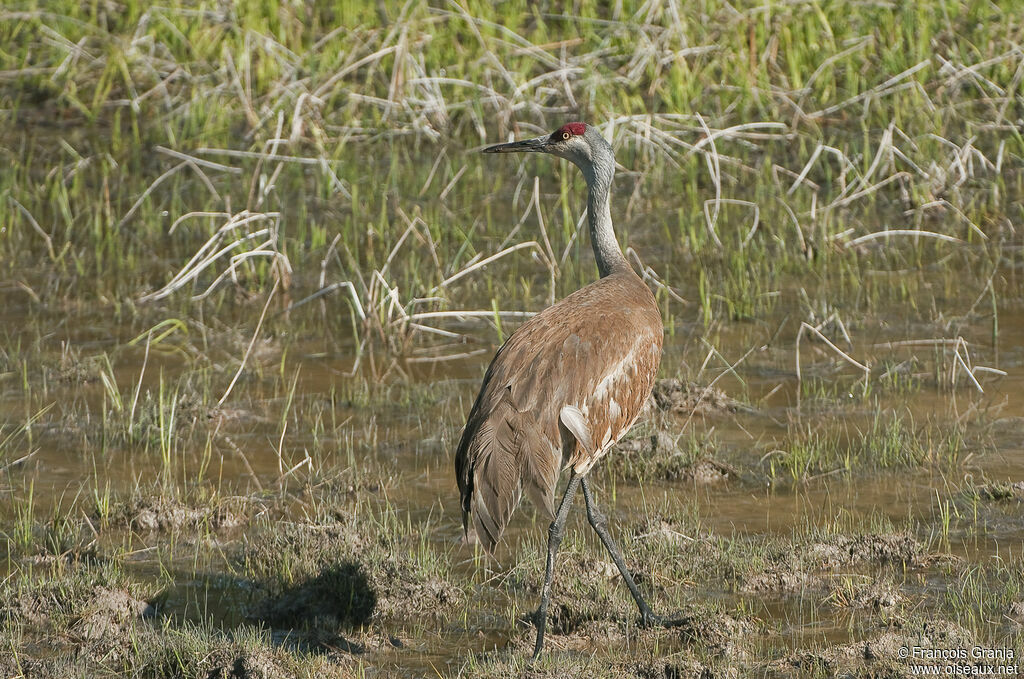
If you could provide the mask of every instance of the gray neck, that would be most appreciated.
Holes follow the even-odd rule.
[[[610,211],[610,190],[614,172],[614,158],[610,147],[606,143],[604,148],[595,149],[595,154],[602,156],[593,159],[589,167],[581,167],[588,185],[588,202],[587,206],[591,240],[601,278],[614,272],[630,268],[621,250],[614,234]]]

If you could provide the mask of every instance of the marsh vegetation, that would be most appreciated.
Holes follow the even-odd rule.
[[[229,3],[48,0],[6,3],[0,13],[0,515],[6,558],[0,585],[0,674],[31,677],[508,676],[907,676],[899,646],[1010,648],[1024,654],[1024,404],[1024,4],[957,0],[922,2],[583,2]],[[596,276],[583,224],[584,183],[556,158],[498,162],[474,152],[485,144],[548,131],[573,118],[599,125],[618,155],[613,215],[631,261],[656,293],[667,330],[661,383],[643,421],[593,475],[640,584],[658,610],[680,614],[672,630],[640,630],[627,592],[577,511],[559,561],[547,655],[527,666],[544,552],[544,521],[524,505],[494,560],[462,542],[451,453],[488,359],[520,321]]]

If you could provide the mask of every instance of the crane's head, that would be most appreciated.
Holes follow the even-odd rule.
[[[564,125],[548,135],[524,140],[487,147],[482,152],[487,153],[531,152],[552,154],[569,160],[587,172],[599,165],[610,164],[613,170],[614,164],[610,146],[597,129],[582,122],[573,122]]]

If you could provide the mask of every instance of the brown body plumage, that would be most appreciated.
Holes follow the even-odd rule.
[[[493,550],[524,491],[537,506],[553,516],[555,492],[561,469],[569,465],[582,476],[631,428],[651,393],[660,360],[663,336],[661,317],[652,292],[632,270],[620,269],[562,299],[521,326],[497,353],[488,370],[462,436],[456,455],[457,478],[461,495],[464,526],[468,529],[470,515],[478,538],[488,551]],[[560,415],[564,406],[579,408],[591,439],[581,441],[565,426]]]
[[[491,147],[484,152],[543,152],[569,159],[582,170],[588,186],[588,222],[600,279],[558,302],[521,326],[495,355],[471,411],[456,454],[455,462],[465,533],[474,532],[487,551],[493,551],[523,493],[554,517],[548,532],[548,551],[544,584],[536,617],[537,633],[534,658],[542,649],[556,555],[576,489],[582,487],[590,523],[613,558],[640,611],[643,624],[665,621],[654,614],[644,600],[593,499],[587,476],[592,467],[631,427],[651,393],[660,360],[663,338],[662,320],[653,294],[628,265],[613,234],[609,198],[615,163],[611,147],[595,128],[572,122],[547,136]],[[562,469],[569,468],[569,479],[559,508],[554,512],[554,494]]]

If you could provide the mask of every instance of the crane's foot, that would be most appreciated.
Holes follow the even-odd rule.
[[[666,628],[674,628],[682,625],[686,622],[686,617],[681,615],[669,616],[662,616],[654,613],[648,609],[641,613],[641,627],[648,629],[657,627]]]

